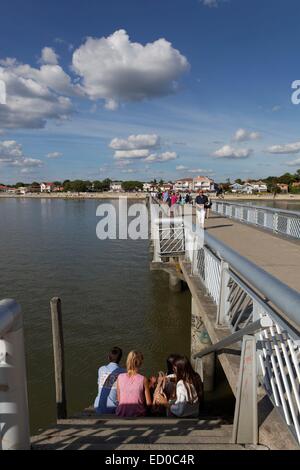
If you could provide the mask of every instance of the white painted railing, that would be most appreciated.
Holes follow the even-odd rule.
[[[216,326],[221,327],[228,327],[231,331],[231,335],[224,339],[224,344],[232,339],[240,341],[251,330],[256,339],[256,347],[258,367],[258,380],[264,387],[274,406],[282,415],[287,425],[300,444],[300,309],[300,294],[287,286],[260,268],[225,245],[207,232],[197,230],[195,225],[183,218],[181,222],[184,227],[184,240],[185,252],[183,256],[191,264],[191,274],[198,276],[205,288],[216,304]],[[210,353],[214,346],[207,349]]]
[[[298,239],[300,239],[300,212],[292,211],[288,211],[266,207],[245,204],[233,202],[214,200],[212,203],[212,211],[213,211],[223,216],[238,220],[238,221],[254,225],[279,234]]]
[[[13,300],[2,300],[0,303],[0,449],[5,450],[26,450],[30,448],[29,414],[28,410],[27,387],[24,344],[22,315],[20,306]]]

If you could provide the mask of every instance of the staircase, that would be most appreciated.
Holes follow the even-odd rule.
[[[241,450],[266,449],[262,446],[244,446],[230,443],[232,431],[232,425],[221,418],[184,419],[151,417],[147,418],[121,419],[114,416],[96,416],[91,410],[87,410],[71,419],[57,421],[57,425],[43,431],[38,435],[31,438],[32,450],[158,450]]]

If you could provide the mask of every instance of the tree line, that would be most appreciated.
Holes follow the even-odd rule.
[[[53,181],[53,184],[57,187],[62,187],[65,192],[102,192],[109,191],[111,186],[113,182],[111,179],[107,178],[101,181],[99,180],[89,181],[91,180],[80,180],[78,179],[73,181],[68,179],[63,181]],[[125,192],[138,191],[143,189],[143,182],[137,181],[125,181],[120,184]],[[40,189],[40,183],[35,181],[31,183],[18,182],[14,185],[5,185],[8,187],[20,188],[21,187],[29,187],[33,189]]]

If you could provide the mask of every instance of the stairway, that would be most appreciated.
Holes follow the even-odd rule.
[[[70,419],[58,421],[57,425],[43,431],[39,435],[32,437],[32,450],[39,450],[162,450],[246,450],[261,449],[263,446],[246,446],[231,444],[232,425],[220,418],[182,419],[168,418],[152,418],[120,419],[114,416],[97,416],[89,410]]]

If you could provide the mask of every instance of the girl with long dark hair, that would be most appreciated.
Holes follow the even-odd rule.
[[[174,361],[173,368],[176,378],[176,398],[173,400],[168,400],[163,396],[159,396],[159,403],[166,406],[168,408],[169,414],[179,417],[198,417],[199,413],[200,405],[203,399],[203,386],[202,381],[198,373],[196,373],[187,357],[181,356]]]

